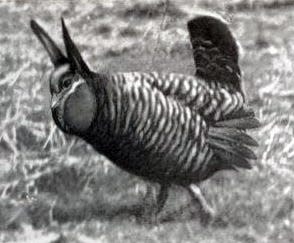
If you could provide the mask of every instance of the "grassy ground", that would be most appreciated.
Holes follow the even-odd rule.
[[[294,85],[293,81],[294,35],[294,8],[289,1],[229,1],[222,3],[206,0],[180,2],[172,0],[166,12],[164,4],[153,1],[104,1],[100,3],[86,1],[82,4],[74,1],[66,2],[61,1],[26,1],[18,2],[0,1],[0,67],[0,213],[0,242],[247,242],[294,242],[294,165],[292,161],[294,156],[293,123]],[[193,207],[188,207],[181,213],[171,213],[180,206],[189,205],[189,196],[177,188],[171,193],[165,212],[165,219],[158,225],[139,224],[136,220],[136,204],[140,204],[145,188],[142,181],[119,170],[82,142],[74,138],[63,136],[52,123],[49,108],[48,75],[51,68],[47,55],[29,29],[30,18],[38,19],[60,44],[61,40],[59,16],[64,16],[71,32],[86,59],[95,70],[107,69],[116,71],[145,70],[172,71],[192,74],[194,69],[185,22],[203,7],[218,12],[231,22],[231,27],[243,46],[244,52],[241,62],[244,73],[244,83],[250,103],[255,109],[264,126],[254,133],[260,144],[257,153],[259,158],[251,171],[243,171],[239,173],[224,172],[203,183],[202,187],[208,199],[218,211],[216,222],[206,228],[202,226]]]

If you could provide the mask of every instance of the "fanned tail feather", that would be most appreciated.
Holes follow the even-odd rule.
[[[224,151],[220,149],[214,149],[215,157],[217,165],[218,170],[233,170],[238,171],[238,168],[247,169],[251,169],[252,167],[248,159],[242,158],[229,153],[224,153]]]
[[[250,169],[251,167],[250,160],[256,160],[257,158],[255,154],[250,147],[254,147],[258,146],[257,141],[247,134],[244,130],[260,127],[260,123],[257,118],[254,117],[254,113],[250,112],[244,112],[243,115],[238,114],[231,119],[221,121],[217,122],[209,128],[208,137],[208,142],[213,150],[216,157],[219,165],[219,169],[235,169],[241,168]]]
[[[221,121],[214,124],[217,127],[226,127],[240,129],[245,129],[243,130],[257,128],[261,126],[259,120],[254,117],[242,117],[244,118],[239,118],[227,120]]]
[[[253,109],[246,106],[243,106],[243,107],[236,111],[225,116],[226,120],[233,119],[248,117],[255,117],[255,113]]]
[[[211,127],[209,131],[210,138],[213,138],[223,140],[227,142],[236,143],[240,143],[249,146],[257,147],[258,146],[258,142],[250,136],[245,133],[244,131],[238,130],[234,128],[228,127]]]

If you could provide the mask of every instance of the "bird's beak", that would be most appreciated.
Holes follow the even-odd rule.
[[[60,99],[58,97],[56,94],[52,94],[51,101],[51,109],[52,109],[56,108],[59,104]]]

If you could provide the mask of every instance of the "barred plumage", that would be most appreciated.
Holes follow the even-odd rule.
[[[152,73],[145,73],[133,72],[131,73],[121,73],[113,75],[113,77],[123,77],[131,82],[135,82],[141,80],[151,85],[151,87],[156,88],[166,96],[176,100],[185,106],[191,107],[192,110],[196,110],[201,114],[203,114],[206,120],[213,120],[215,121],[225,119],[226,115],[230,114],[241,109],[245,102],[242,92],[239,90],[229,90],[226,85],[222,85],[218,82],[212,82],[208,83],[203,78],[173,73],[166,74],[162,73],[162,74],[154,72]]]
[[[139,165],[135,170],[130,172],[146,177],[151,180],[158,180],[158,178],[174,181],[181,178],[192,181],[198,177],[197,172],[194,168],[201,168],[202,158],[206,158],[210,150],[205,148],[209,145],[204,142],[207,131],[207,127],[205,121],[197,111],[185,106],[174,98],[165,96],[160,90],[151,84],[149,79],[145,79],[147,74],[129,73],[125,74],[112,75],[104,80],[105,86],[104,90],[96,90],[97,95],[104,93],[103,100],[99,101],[104,105],[98,113],[93,126],[84,138],[98,150],[103,146],[96,139],[96,136],[107,136],[102,134],[107,133],[110,138],[109,146],[116,151],[120,150],[119,154],[108,153],[109,149],[107,148],[103,152],[114,162],[125,169],[129,167],[134,168]],[[137,151],[141,154],[135,161],[131,155],[132,151]],[[128,142],[123,146],[117,144],[117,142],[125,139],[126,136]],[[126,158],[130,156],[127,160],[128,166],[121,162],[121,158]],[[123,103],[124,107],[124,113],[118,111]],[[153,164],[156,164],[160,170],[155,170]],[[192,168],[190,171],[182,168]],[[102,139],[101,143],[106,143]],[[197,84],[196,79],[193,83]],[[195,145],[196,149],[192,149]],[[184,166],[187,164],[191,166]]]
[[[66,26],[62,19],[63,36],[66,48],[67,57],[65,57],[54,42],[35,21],[31,21],[32,28],[48,52],[55,67],[50,83],[51,90],[54,101],[52,107],[52,114],[57,126],[65,132],[81,137],[98,151],[106,156],[118,166],[131,173],[160,184],[161,188],[158,198],[157,213],[161,210],[168,195],[168,188],[173,184],[184,186],[194,198],[199,201],[207,212],[212,213],[210,207],[204,203],[204,198],[195,187],[195,183],[201,182],[220,170],[243,168],[252,168],[248,160],[257,159],[249,147],[258,145],[244,130],[260,126],[253,112],[244,106],[244,94],[238,82],[224,82],[216,80],[207,80],[209,76],[196,72],[196,76],[171,73],[142,73],[136,72],[109,74],[95,73],[90,71],[68,33]],[[202,23],[204,19],[200,18],[194,24]],[[225,52],[220,48],[218,53]]]
[[[95,94],[104,98],[99,102],[104,104],[89,132],[84,138],[99,151],[106,155],[119,166],[131,172],[155,181],[163,180],[181,184],[190,183],[203,180],[210,170],[208,163],[213,155],[213,151],[208,142],[209,136],[208,123],[205,118],[212,114],[220,114],[224,117],[228,109],[215,109],[219,107],[239,109],[225,89],[211,90],[203,81],[192,76],[185,76],[177,74],[139,73],[120,73],[104,77],[102,86],[104,90],[96,90]],[[195,103],[187,104],[185,98],[191,99],[189,96],[181,96],[181,88],[175,87],[178,92],[167,94],[160,90],[163,78],[172,84],[173,80],[182,78],[181,82],[174,82],[181,86],[187,81],[190,90],[200,90],[200,93],[195,92]],[[98,142],[96,136],[103,136],[109,135],[109,146],[116,151],[120,150],[119,153],[109,153],[109,148],[101,149],[105,141]],[[137,151],[141,155],[134,158],[133,151]],[[124,140],[128,141],[123,146],[117,144]],[[213,105],[218,93],[217,103],[222,105]],[[124,112],[118,112],[124,104]],[[127,162],[121,161],[121,158],[127,159]],[[155,163],[159,169],[154,168]],[[203,111],[203,107],[209,108]],[[242,139],[243,134],[239,133]],[[166,90],[170,85],[166,85]],[[211,117],[217,119],[215,115]],[[149,78],[152,76],[157,78]]]

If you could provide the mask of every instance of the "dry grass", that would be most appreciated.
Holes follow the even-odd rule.
[[[293,7],[279,8],[287,1],[276,1],[275,8],[269,7],[269,1],[234,1],[216,4],[210,0],[200,1],[195,0],[185,4],[174,1],[163,20],[165,6],[150,0],[145,4],[139,1],[105,1],[98,3],[90,0],[86,3],[54,1],[48,3],[0,1],[1,52],[0,61],[1,70],[0,82],[0,242],[196,242],[294,242],[294,166],[293,162],[294,152],[293,132],[294,116],[292,111],[294,102],[293,66],[294,50]],[[85,57],[95,70],[109,69],[115,71],[146,70],[158,70],[193,73],[194,68],[185,23],[202,5],[212,7],[230,20],[233,29],[244,48],[242,63],[244,74],[244,83],[251,104],[256,110],[264,126],[253,134],[261,144],[257,151],[259,159],[253,170],[236,173],[221,173],[203,184],[205,194],[218,210],[218,221],[206,228],[202,227],[192,207],[184,210],[182,214],[168,214],[179,206],[189,204],[187,195],[176,188],[172,193],[166,209],[167,215],[166,220],[157,226],[142,225],[136,222],[137,207],[144,192],[144,183],[139,179],[129,175],[116,168],[82,142],[72,137],[66,137],[57,130],[52,122],[48,103],[49,99],[47,77],[51,67],[47,55],[29,29],[29,19],[38,19],[60,44],[60,15],[64,16],[74,37]],[[254,2],[258,9],[251,9],[247,2]],[[237,6],[246,5],[247,8],[232,7]]]

